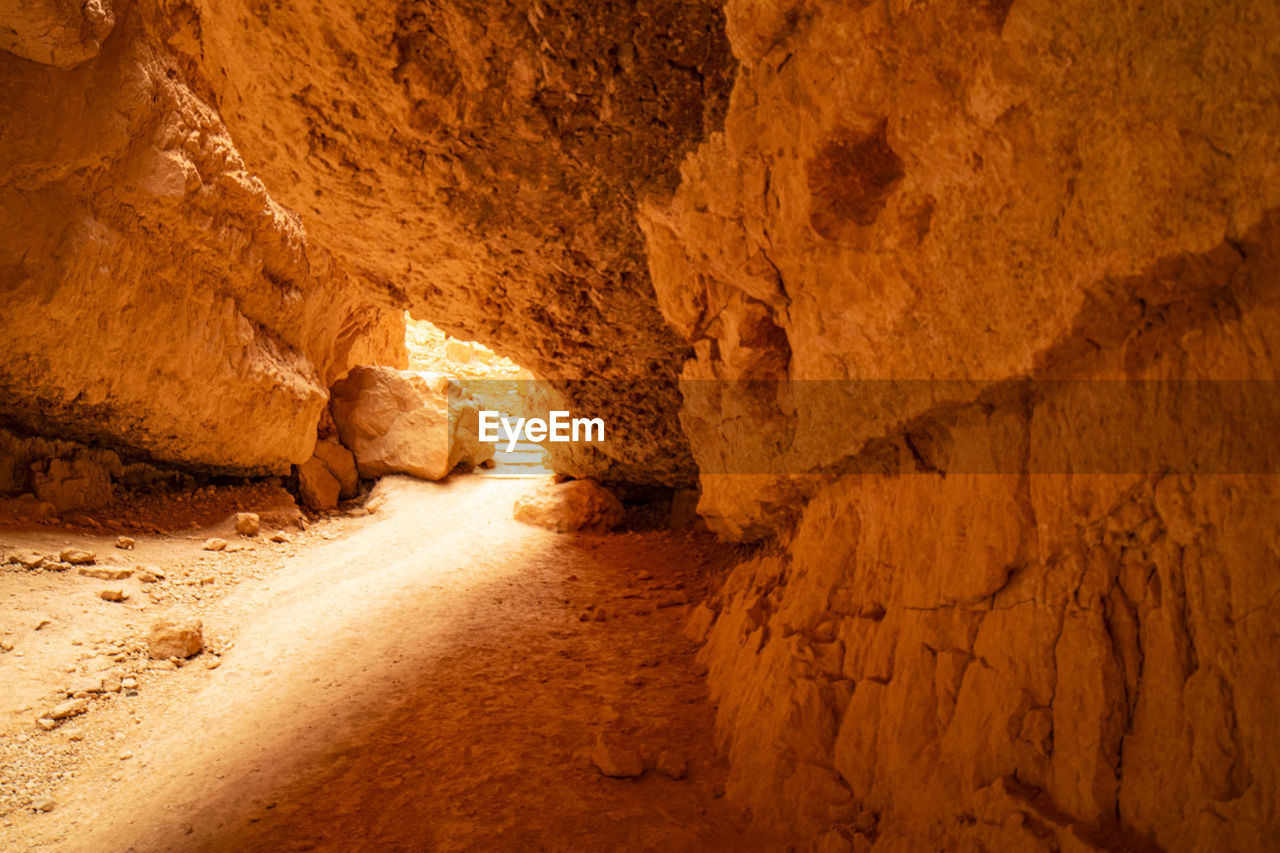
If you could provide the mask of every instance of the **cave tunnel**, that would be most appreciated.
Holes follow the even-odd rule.
[[[0,851],[108,851],[1280,851],[1280,382],[1280,5],[1269,2],[702,0],[373,0],[0,0]]]

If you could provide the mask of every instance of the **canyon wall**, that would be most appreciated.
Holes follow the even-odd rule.
[[[721,742],[732,762],[729,794],[762,820],[819,839],[816,849],[1267,849],[1280,831],[1274,661],[1280,657],[1277,460],[1273,451],[1280,321],[1280,122],[1279,11],[1271,4],[831,3],[814,0],[729,4],[727,30],[740,64],[724,128],[686,159],[674,200],[641,209],[661,309],[696,351],[685,367],[683,422],[702,472],[702,514],[728,537],[770,541],[689,624],[708,665]]]
[[[280,205],[243,161],[219,116],[198,68],[175,47],[184,37],[175,23],[140,4],[111,14],[110,37],[90,26],[32,27],[42,40],[0,50],[0,323],[6,347],[0,362],[0,419],[20,431],[110,447],[135,457],[224,472],[281,473],[309,457],[330,384],[355,363],[403,363],[403,309],[355,280],[346,265],[312,240],[297,214]],[[24,4],[25,13],[56,15],[62,4]],[[90,2],[82,10],[106,14],[111,8]]]
[[[685,348],[657,311],[635,212],[638,198],[668,199],[677,184],[679,159],[721,123],[733,69],[719,4],[710,0],[545,3],[456,0],[392,4],[304,0],[198,3],[191,27],[224,118],[246,159],[280,198],[306,218],[309,228],[371,283],[457,338],[482,342],[553,384],[574,414],[605,418],[614,430],[608,459],[561,454],[558,469],[636,482],[689,482],[695,470],[676,417],[680,403],[675,384]]]
[[[3,417],[26,432],[73,437],[168,461],[232,471],[273,471],[305,457],[329,384],[351,364],[400,362],[399,309],[430,320],[459,338],[483,341],[545,379],[565,408],[610,422],[614,438],[603,451],[561,454],[559,467],[574,474],[671,485],[692,483],[696,471],[679,423],[676,378],[687,349],[658,313],[635,211],[639,198],[670,199],[683,155],[721,124],[734,65],[716,2],[502,3],[135,2],[0,4],[0,182],[4,195],[0,266],[7,295],[0,318],[18,344],[0,365]]]
[[[1280,10],[1264,2],[1053,4],[1040,0],[917,3],[811,0],[567,3],[132,2],[0,4],[0,327],[0,420],[19,430],[115,448],[107,462],[49,442],[90,467],[138,457],[219,471],[278,472],[309,457],[330,385],[354,364],[402,362],[404,309],[493,348],[551,381],[575,414],[604,417],[617,428],[610,456],[562,459],[569,472],[674,486],[701,470],[701,514],[723,536],[767,543],[689,624],[704,641],[722,745],[733,762],[728,794],[763,821],[818,839],[818,849],[1262,849],[1277,837],[1277,591],[1277,462],[1266,441],[1277,411],[1265,383],[1277,380],[1280,174]],[[1175,451],[1195,439],[1218,448],[1205,465],[1187,464]],[[1148,381],[1138,400],[1113,394],[1111,380]],[[31,458],[0,471],[19,490]],[[3,441],[44,455],[46,442]]]

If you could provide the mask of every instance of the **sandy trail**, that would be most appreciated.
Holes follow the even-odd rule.
[[[442,485],[393,478],[384,483],[385,505],[374,517],[349,521],[343,536],[308,549],[258,584],[245,584],[221,603],[213,617],[238,624],[235,645],[199,691],[148,724],[133,760],[92,768],[60,794],[58,811],[23,823],[23,837],[38,833],[35,848],[75,851],[374,850],[688,850],[769,848],[718,795],[723,772],[711,745],[711,712],[689,643],[679,636],[684,608],[672,602],[705,586],[726,558],[711,542],[663,533],[567,538],[510,521],[510,503],[531,482],[463,477]],[[668,749],[689,759],[689,776],[679,782],[651,771],[638,780],[607,780],[592,765],[588,754],[600,731],[610,731],[652,755]],[[606,621],[578,619],[588,606],[610,612]]]

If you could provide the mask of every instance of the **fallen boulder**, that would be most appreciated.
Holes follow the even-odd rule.
[[[584,479],[558,483],[549,483],[519,498],[514,505],[514,518],[519,521],[561,532],[581,532],[603,533],[613,529],[624,519],[623,506],[613,494],[592,480]]]
[[[360,476],[372,478],[400,472],[432,481],[442,479],[461,463],[479,464],[493,457],[493,447],[479,441],[479,404],[442,375],[380,367],[357,367],[332,387],[331,408],[343,444],[354,454]]]

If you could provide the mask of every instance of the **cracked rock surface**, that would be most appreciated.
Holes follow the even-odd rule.
[[[1235,434],[1267,435],[1273,404],[1188,380],[1271,380],[1276,375],[1280,118],[1274,98],[1280,79],[1261,33],[1280,32],[1275,9],[1249,1],[1193,10],[1162,3],[1125,9],[1031,2],[913,6],[788,1],[727,4],[727,30],[740,65],[724,128],[687,158],[674,200],[641,209],[662,311],[694,346],[681,418],[702,471],[701,514],[723,535],[774,543],[737,569],[688,633],[703,637],[722,745],[732,760],[729,795],[764,821],[819,840],[819,849],[1252,849],[1275,833],[1280,737],[1268,722],[1280,698],[1265,661],[1280,655],[1275,557],[1276,459],[1267,439],[1246,462],[1160,470],[1135,450],[1227,446]],[[822,384],[774,380],[837,380],[862,392],[808,406],[802,394]],[[1144,380],[1150,395],[1123,408],[1098,380]],[[1138,419],[1167,404],[1172,418]]]

